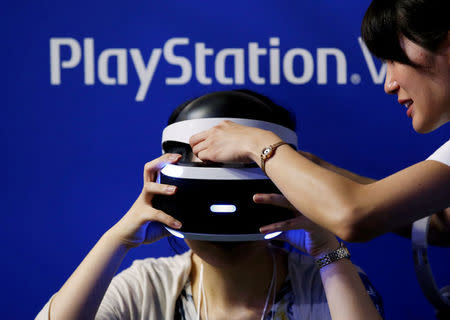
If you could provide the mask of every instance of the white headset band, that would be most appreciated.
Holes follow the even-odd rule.
[[[259,180],[268,179],[268,177],[264,174],[260,168],[233,168],[211,167],[197,167],[167,164],[161,171],[161,173],[169,177],[186,179],[209,180]]]
[[[264,240],[268,238],[265,238],[266,234],[218,234],[198,233],[181,232],[170,228],[166,226],[164,227],[173,235],[179,238],[183,238],[192,240],[213,241],[227,242],[242,241],[253,241]]]
[[[431,216],[428,216],[414,222],[412,227],[411,242],[412,240],[413,255],[416,275],[421,288],[424,294],[437,311],[446,311],[450,310],[450,287],[446,286],[440,289],[437,285],[434,278],[429,261],[427,250],[428,244],[427,242],[428,238],[428,233]]]
[[[199,119],[186,120],[174,123],[166,127],[163,131],[162,138],[162,142],[169,141],[175,141],[189,144],[189,140],[191,136],[214,127],[225,120],[229,120],[241,125],[258,128],[271,131],[279,136],[284,141],[298,148],[298,141],[297,134],[292,130],[278,124],[260,120],[237,118],[201,118]]]

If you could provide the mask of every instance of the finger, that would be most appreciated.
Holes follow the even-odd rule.
[[[145,222],[159,222],[172,228],[178,229],[181,228],[182,224],[180,221],[167,214],[161,210],[153,209],[155,208],[149,208],[151,209],[146,212],[144,212],[142,218],[143,218]]]
[[[304,253],[308,253],[305,248],[305,239],[306,235],[304,230],[289,230],[282,233],[282,234],[277,237],[277,240],[285,241],[295,248],[296,248],[304,252]]]
[[[204,140],[205,140],[208,135],[208,130],[205,131],[203,131],[190,137],[189,141],[189,145],[190,143],[191,147],[193,147],[197,144]]]
[[[303,235],[304,238],[304,230],[288,230],[286,231],[285,231],[277,237],[277,239],[290,242],[289,241],[293,238],[297,238],[300,236],[298,235]]]
[[[144,192],[145,192],[151,195],[157,194],[162,195],[171,195],[175,193],[177,191],[177,187],[172,185],[153,183],[155,182],[148,182],[144,184]]]
[[[214,159],[210,156],[210,154],[207,149],[205,149],[201,151],[197,154],[196,155],[200,160],[205,161],[213,161],[214,163]]]
[[[176,219],[171,216],[160,210],[155,210],[155,219],[154,221],[160,222],[170,227],[178,229],[181,228],[182,224],[179,220]]]
[[[207,161],[214,162],[222,162],[218,154],[213,151],[209,149],[206,149],[201,151],[195,156],[201,160],[205,162],[209,162]]]
[[[269,204],[278,206],[286,208],[293,210],[297,210],[292,205],[284,196],[280,194],[276,194],[272,193],[273,194],[255,194],[253,197],[253,201],[256,203],[265,204]]]
[[[277,240],[288,241],[289,239],[289,234],[292,230],[288,231],[285,231],[280,234],[277,238]]]
[[[260,230],[261,233],[269,233],[277,231],[285,231],[289,230],[302,229],[303,225],[302,220],[303,217],[299,217],[291,219],[275,223],[265,226],[261,227]]]
[[[196,155],[200,152],[207,149],[208,145],[207,141],[205,140],[201,141],[199,143],[192,147],[192,150],[195,155]]]
[[[158,158],[151,161],[145,164],[144,169],[144,183],[156,180],[156,176],[157,172],[163,168],[166,164],[171,163],[175,163],[181,158],[181,154],[167,153]]]
[[[234,122],[230,120],[223,120],[214,128],[225,128],[233,126],[236,127],[245,127],[242,125],[240,125],[235,122]]]

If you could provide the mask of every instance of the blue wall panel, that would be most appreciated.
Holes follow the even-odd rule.
[[[1,146],[5,152],[1,160],[1,213],[2,273],[5,285],[1,319],[28,319],[34,316],[71,273],[102,234],[128,210],[140,191],[143,164],[160,154],[160,136],[170,112],[183,101],[216,90],[247,88],[257,91],[296,111],[301,149],[312,152],[333,163],[367,176],[381,178],[425,158],[447,139],[450,133],[448,125],[435,133],[420,135],[414,132],[403,107],[398,105],[395,97],[385,96],[382,86],[382,65],[371,57],[365,57],[359,41],[361,19],[370,1],[172,1],[125,2],[121,1],[17,1],[4,4],[0,21],[3,44],[0,56],[5,71],[0,81],[2,97],[6,98],[1,107]],[[432,319],[432,309],[422,295],[415,278],[409,241],[393,235],[386,235],[368,243],[350,245],[355,262],[365,269],[383,296],[388,319]],[[135,249],[122,264],[124,268],[137,258],[173,254],[164,240],[156,244]],[[431,253],[439,282],[449,283],[448,252],[435,249]],[[150,85],[137,96],[142,83],[134,64],[148,64],[150,57],[157,61]],[[251,75],[249,52],[249,43],[255,43],[263,54],[258,57],[260,84],[254,71]],[[229,56],[220,62],[225,49],[232,49],[243,61],[242,68],[235,72],[236,58]],[[202,44],[213,53],[203,60],[196,48]],[[280,56],[280,65],[270,70],[271,56]],[[169,48],[174,38],[183,43]],[[170,84],[169,78],[177,78],[180,84]],[[204,77],[211,79],[210,85],[205,83]],[[182,69],[177,59],[184,61]]]

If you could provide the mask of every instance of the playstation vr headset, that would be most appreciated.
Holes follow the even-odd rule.
[[[168,231],[177,237],[196,240],[217,241],[250,241],[267,239],[277,236],[281,232],[265,235],[260,233],[258,228],[272,223],[293,218],[293,211],[268,204],[258,204],[253,201],[253,195],[257,193],[281,193],[278,189],[255,163],[220,163],[192,161],[193,154],[189,142],[191,136],[215,126],[224,120],[229,120],[239,124],[272,131],[293,148],[297,149],[297,136],[295,132],[295,120],[287,110],[275,104],[268,98],[247,90],[237,90],[211,93],[187,102],[176,109],[169,120],[169,125],[163,130],[162,141],[163,153],[182,153],[182,159],[176,164],[167,164],[160,172],[158,178],[159,183],[177,186],[177,192],[172,196],[156,195],[153,200],[153,206],[181,221],[183,225],[181,229],[176,230],[166,227]]]

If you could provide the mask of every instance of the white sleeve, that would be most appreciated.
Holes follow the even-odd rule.
[[[450,166],[450,140],[449,140],[432,154],[427,160],[433,160],[438,161],[447,165]]]
[[[174,315],[176,300],[189,277],[191,265],[191,251],[187,251],[186,253],[164,258],[149,258],[142,260],[135,260],[130,267],[121,272],[113,278],[102,300],[95,318],[96,320],[143,319],[173,319]],[[50,299],[34,320],[49,320],[49,311]]]
[[[145,264],[145,260],[138,260],[133,262],[132,266],[124,270],[113,278],[102,300],[95,317],[96,320],[144,319],[163,319],[163,313],[160,306],[165,304],[164,294],[158,294],[158,290],[164,292],[161,288],[161,284],[156,283],[156,289],[151,280],[154,276],[148,275],[154,273],[151,269],[155,263],[151,263],[151,259],[147,259],[150,263]],[[35,318],[35,320],[50,320],[50,304],[54,296],[53,296]],[[163,277],[156,277],[156,282]]]
[[[135,260],[129,268],[123,271],[114,277],[109,286],[101,303],[95,318],[97,320],[126,319],[174,319],[174,314],[176,301],[189,276],[191,265],[191,250],[183,254],[164,258],[149,258],[142,260]]]
[[[130,267],[121,272],[113,278],[102,300],[95,318],[96,320],[125,319],[163,319],[166,302],[166,291],[164,287],[165,274],[159,274],[158,262],[163,262],[163,259],[148,259],[144,260],[135,260]],[[167,273],[169,271],[162,271]]]

